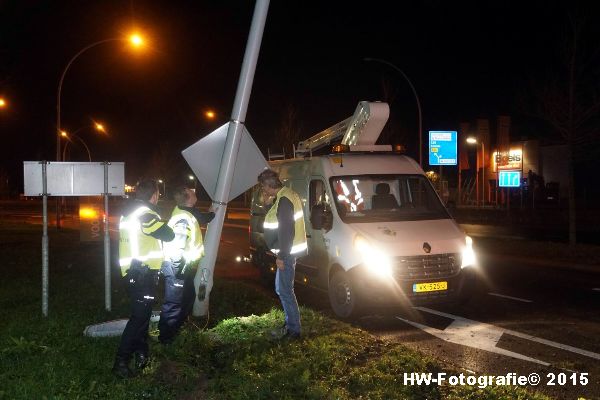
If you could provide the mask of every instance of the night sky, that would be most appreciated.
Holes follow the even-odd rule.
[[[384,59],[401,68],[411,80],[420,98],[423,111],[423,131],[438,129],[458,129],[458,123],[488,117],[493,128],[497,115],[511,115],[514,119],[513,138],[551,136],[551,132],[528,120],[519,98],[537,81],[556,69],[560,46],[568,28],[568,14],[577,8],[586,17],[589,28],[586,34],[596,42],[600,34],[597,22],[598,6],[585,3],[537,1],[497,1],[473,2],[439,1],[294,2],[281,0],[271,2],[245,125],[263,152],[274,145],[286,110],[294,109],[301,138],[305,138],[351,115],[359,101],[392,99],[390,122],[395,129],[394,141],[407,145],[408,153],[416,157],[417,110],[414,97],[405,80],[394,70],[382,64],[364,61],[365,56]],[[180,151],[229,120],[254,5],[252,1],[13,1],[0,1],[0,94],[9,105],[0,112],[0,133],[2,137],[0,169],[8,173],[13,191],[22,189],[22,160],[55,160],[56,93],[60,76],[69,59],[87,45],[103,39],[126,36],[133,28],[147,36],[148,47],[141,51],[131,51],[124,42],[114,41],[87,50],[71,65],[62,88],[61,126],[70,133],[97,120],[107,125],[109,137],[102,137],[85,127],[77,133],[89,145],[94,161],[126,161],[127,183],[131,183],[159,159],[171,165],[171,175],[188,173]],[[87,161],[87,153],[73,143],[71,160]],[[217,119],[208,122],[202,113],[208,108],[217,111]]]

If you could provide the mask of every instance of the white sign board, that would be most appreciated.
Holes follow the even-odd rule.
[[[224,151],[227,134],[230,122],[217,129],[194,144],[182,151],[183,156],[210,197],[214,200],[221,161]],[[244,125],[236,162],[228,201],[232,200],[246,191],[257,183],[257,177],[268,165],[264,157],[258,148]]]
[[[47,180],[47,192],[49,196],[93,196],[105,194],[105,185],[104,174],[105,164],[101,162],[46,162]],[[24,161],[24,196],[41,196],[43,192],[43,182],[42,163],[38,161]],[[115,162],[108,164],[108,194],[114,196],[124,196],[124,162]]]

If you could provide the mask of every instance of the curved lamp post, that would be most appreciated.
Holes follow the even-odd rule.
[[[408,77],[400,68],[393,64],[387,61],[382,59],[372,58],[364,58],[364,61],[371,62],[369,61],[378,62],[384,64],[392,68],[401,74],[405,79],[408,83],[415,97],[417,105],[418,113],[418,119],[419,129],[418,127],[419,135],[419,165],[423,168],[422,155],[422,114],[420,102],[418,95],[415,88],[412,83]]]
[[[128,38],[111,38],[98,41],[84,47],[71,58],[65,67],[60,78],[57,91],[57,103],[56,142],[56,162],[61,160],[61,117],[61,97],[62,85],[66,74],[73,62],[83,53],[92,48],[105,43],[117,41],[129,41],[133,47],[139,48],[144,42],[141,36],[137,34],[133,34]],[[57,199],[57,210],[56,219],[57,227],[60,227],[60,210],[58,206],[58,197]]]
[[[143,40],[140,35],[135,34],[127,38],[111,38],[98,41],[86,46],[73,56],[67,64],[62,73],[59,82],[57,92],[57,123],[56,121],[57,130],[56,160],[60,161],[61,121],[61,97],[62,85],[66,74],[72,64],[81,54],[90,49],[104,43],[116,41],[129,41],[133,47],[137,48],[143,45]]]
[[[61,136],[67,139],[75,138],[77,139],[82,143],[86,150],[88,154],[88,158],[90,163],[92,161],[91,157],[91,153],[88,146],[87,145],[83,139],[75,133],[67,134],[67,132],[63,131],[62,130],[61,135]],[[67,147],[70,142],[68,140],[63,148],[62,157],[62,161],[65,161]]]
[[[91,163],[91,153],[89,148],[85,142],[78,134],[82,130],[87,127],[87,125],[81,127],[75,131],[71,133],[65,131],[61,131],[61,137],[65,138],[68,140],[63,148],[62,155],[62,161],[66,161],[66,154],[67,146],[69,145],[71,137],[75,138],[81,142],[87,151],[89,160]],[[94,122],[92,127],[97,131],[103,133],[107,133],[105,128],[103,124],[96,122]]]

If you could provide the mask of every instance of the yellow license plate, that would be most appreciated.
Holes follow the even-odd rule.
[[[417,283],[413,284],[413,292],[415,293],[426,292],[439,291],[443,291],[448,289],[448,285],[446,281],[441,281],[441,282],[419,283]]]

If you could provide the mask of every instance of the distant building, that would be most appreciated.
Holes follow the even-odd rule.
[[[478,145],[470,147],[463,145],[459,146],[459,151],[468,152],[476,152],[475,163],[462,162],[466,157],[459,155],[461,161],[460,166],[463,177],[460,183],[462,192],[461,196],[463,204],[477,204],[506,205],[510,202],[518,201],[523,205],[535,205],[541,203],[557,203],[566,199],[568,187],[566,145],[544,145],[537,140],[509,141],[510,117],[500,116],[497,124],[495,145],[492,141],[487,120],[477,120],[475,129],[471,131],[469,123],[463,122],[460,126],[460,141],[464,142],[467,137],[476,137]]]

